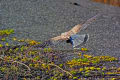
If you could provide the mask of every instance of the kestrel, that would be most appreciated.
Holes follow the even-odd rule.
[[[78,24],[76,25],[70,30],[61,34],[61,35],[51,38],[51,39],[44,42],[40,45],[38,46],[41,47],[45,47],[49,45],[54,45],[53,42],[58,41],[60,40],[65,41],[72,44],[73,46],[74,47],[75,47],[87,41],[89,37],[89,35],[88,34],[78,35],[77,33],[81,31],[82,30],[86,29],[88,25],[94,21],[99,14],[89,19],[84,23],[82,24]]]

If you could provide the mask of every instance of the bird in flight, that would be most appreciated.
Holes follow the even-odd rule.
[[[89,26],[87,25],[91,25],[89,24],[96,20],[96,17],[100,15],[98,13],[97,15],[92,17],[93,18],[88,19],[87,21],[82,24],[78,24],[73,27],[73,28],[66,32],[62,33],[61,34],[61,35],[54,37],[44,42],[37,47],[45,47],[50,45],[54,45],[55,44],[52,42],[58,41],[62,41],[60,40],[65,41],[68,43],[71,43],[73,47],[75,47],[81,44],[86,42],[88,40],[89,36],[88,34],[84,34],[82,35],[76,34],[82,30],[84,30]]]

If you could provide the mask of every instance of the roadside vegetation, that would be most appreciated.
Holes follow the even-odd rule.
[[[95,78],[98,80],[105,80],[109,78],[109,80],[120,80],[120,62],[117,58],[110,56],[99,56],[89,55],[85,53],[89,51],[87,48],[81,48],[81,50],[70,55],[77,55],[79,57],[73,59],[65,60],[64,58],[70,56],[68,55],[64,56],[62,56],[66,54],[62,51],[55,51],[51,48],[43,48],[45,49],[39,48],[33,48],[33,46],[38,45],[43,43],[28,39],[19,39],[15,37],[14,36],[15,33],[13,29],[8,29],[6,30],[0,30],[0,80],[94,80]],[[25,44],[23,45],[15,46],[17,45],[15,44]]]

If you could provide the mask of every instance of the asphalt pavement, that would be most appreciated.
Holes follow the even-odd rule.
[[[90,51],[89,53],[93,55],[106,55],[111,56],[120,57],[120,7],[115,7],[110,5],[99,3],[93,2],[90,0],[0,0],[0,29],[14,29],[16,33],[15,36],[19,38],[27,38],[39,41],[44,41],[52,37],[54,37],[61,34],[63,32],[67,31],[73,27],[74,25],[79,24],[96,15],[97,14],[102,14],[96,19],[97,20],[90,25],[89,25],[87,29],[80,32],[79,34],[86,34],[86,33],[90,35],[89,41],[84,45],[83,45],[79,47],[84,47],[89,49]],[[55,47],[66,49],[72,49],[72,47],[64,42],[60,43],[61,47],[59,45]]]

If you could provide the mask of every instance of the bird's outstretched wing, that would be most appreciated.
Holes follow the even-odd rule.
[[[89,24],[90,26],[90,22],[91,23],[95,20],[98,15],[99,17],[99,14],[95,16],[87,20],[87,21],[82,24],[75,25],[72,29],[68,31],[63,33],[59,36],[51,38],[51,40],[56,40],[54,41],[61,40],[67,40],[71,37],[70,36],[77,34],[79,32],[81,31],[79,30],[83,30],[86,29]]]
[[[70,37],[71,36],[79,32],[79,31],[82,26],[83,25],[77,24],[79,25],[76,25],[70,30],[61,34],[62,35],[52,38],[50,39],[52,40],[56,40],[54,41],[59,40],[68,40]]]

